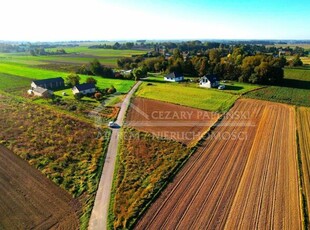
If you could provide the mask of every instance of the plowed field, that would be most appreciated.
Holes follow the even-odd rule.
[[[0,229],[79,229],[79,221],[75,210],[77,207],[78,203],[72,199],[70,195],[58,187],[37,170],[32,167],[26,162],[5,148],[0,145]]]
[[[217,113],[177,105],[143,98],[136,97],[132,102],[127,117],[126,124],[129,126],[145,132],[149,132],[156,136],[172,139],[189,145],[198,141],[209,128],[216,122],[220,115]]]
[[[301,229],[301,214],[298,184],[297,159],[295,133],[295,115],[293,107],[269,102],[242,99],[236,102],[230,113],[235,114],[241,111],[247,111],[247,116],[226,116],[214,131],[214,136],[210,136],[199,150],[186,164],[174,180],[151,207],[137,225],[136,229],[216,229],[236,229],[240,228],[251,229],[269,228],[274,229]]]

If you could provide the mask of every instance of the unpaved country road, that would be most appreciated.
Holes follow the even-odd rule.
[[[115,128],[117,129],[112,129],[111,139],[109,144],[106,158],[104,164],[103,171],[101,176],[97,193],[89,224],[89,230],[103,230],[107,229],[108,208],[109,208],[110,195],[112,187],[113,176],[114,172],[116,157],[118,149],[118,145],[119,141],[118,137],[119,135],[119,129]],[[116,122],[120,126],[123,124],[126,112],[130,102],[131,97],[142,82],[140,81],[134,85],[134,86],[127,95],[124,101],[121,106]]]

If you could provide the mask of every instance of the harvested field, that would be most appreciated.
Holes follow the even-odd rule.
[[[250,154],[244,173],[232,206],[230,212],[226,225],[227,228],[256,229],[302,229],[300,201],[298,184],[297,157],[295,115],[295,111],[293,107],[282,105],[268,105],[264,110]]]
[[[79,225],[78,217],[76,211],[79,205],[77,201],[72,199],[70,195],[58,187],[37,170],[32,167],[26,162],[4,147],[0,146],[0,229],[78,229]]]
[[[149,99],[136,97],[132,102],[127,117],[126,124],[129,126],[145,132],[149,132],[156,136],[176,140],[188,145],[195,144],[209,129],[217,120],[220,116],[220,114],[187,107]]]
[[[297,124],[299,140],[300,152],[302,163],[302,184],[305,197],[306,200],[303,202],[306,202],[308,210],[304,210],[310,213],[310,131],[309,133],[310,127],[310,108],[300,107],[297,110]]]
[[[136,229],[174,229],[178,228],[197,229],[239,229],[259,229],[263,228],[280,229],[301,229],[301,216],[299,198],[295,129],[294,108],[284,105],[254,100],[241,99],[237,101],[230,113],[235,115],[239,111],[248,111],[248,117],[226,116],[220,124],[198,150],[196,154],[189,160],[174,180],[160,196],[136,225]]]

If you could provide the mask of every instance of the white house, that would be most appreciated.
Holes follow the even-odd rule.
[[[200,80],[199,85],[201,87],[210,88],[214,88],[218,87],[220,83],[216,75],[207,75],[203,76]]]
[[[72,88],[73,94],[75,94],[80,93],[84,95],[92,93],[95,93],[96,91],[95,85],[91,83],[85,83],[83,84],[77,85]]]
[[[180,82],[184,80],[184,76],[178,73],[174,72],[173,72],[169,74],[164,77],[165,82],[166,81],[175,82]]]

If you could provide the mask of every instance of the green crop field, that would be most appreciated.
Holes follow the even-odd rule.
[[[268,100],[278,102],[285,103],[302,106],[310,106],[310,70],[306,69],[285,69],[285,77],[284,81],[283,86],[272,86],[250,92],[244,96],[257,99]]]
[[[245,95],[247,97],[257,99],[267,100],[271,101],[284,103],[297,105],[302,106],[310,106],[310,90],[285,87],[274,86],[270,86],[270,87],[265,88],[255,91],[253,91]]]
[[[224,112],[228,110],[232,106],[234,102],[239,96],[228,93],[223,92],[213,89],[207,89],[191,87],[187,87],[182,84],[178,84],[172,83],[173,84],[161,83],[154,83],[153,82],[151,86],[144,82],[139,88],[136,94],[138,96],[157,100],[164,101],[196,108],[207,110],[220,112]]]

